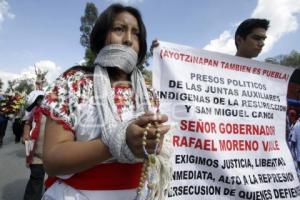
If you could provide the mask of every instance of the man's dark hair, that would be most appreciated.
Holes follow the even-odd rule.
[[[138,65],[142,64],[146,55],[147,48],[146,37],[146,29],[141,16],[140,12],[136,9],[132,7],[128,6],[124,6],[120,4],[112,4],[112,5],[102,12],[100,16],[97,19],[92,31],[90,35],[90,46],[93,53],[97,55],[101,49],[105,46],[105,43],[106,37],[110,29],[112,28],[115,17],[120,13],[126,11],[133,15],[137,20],[139,28],[139,44]]]
[[[258,28],[262,28],[266,30],[267,31],[269,27],[269,20],[263,19],[253,18],[249,18],[241,23],[238,27],[235,33],[235,40],[237,36],[243,37],[241,38],[246,39],[247,35],[248,35],[254,30],[252,29]],[[236,46],[237,48],[237,42],[235,42]]]

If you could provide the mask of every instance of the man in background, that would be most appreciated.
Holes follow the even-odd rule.
[[[238,27],[235,34],[235,44],[237,49],[236,56],[252,59],[251,58],[257,57],[262,50],[264,43],[265,39],[267,38],[266,33],[269,27],[269,20],[263,19],[249,18],[241,23]]]

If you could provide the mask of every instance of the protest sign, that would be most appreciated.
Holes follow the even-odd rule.
[[[288,83],[294,69],[286,67],[223,54],[206,51],[190,47],[160,41],[158,47],[154,49],[154,54],[152,66],[153,76],[153,86],[161,102],[161,112],[167,114],[173,127],[173,144],[175,151],[172,159],[174,170],[172,185],[172,191],[169,195],[169,199],[175,200],[196,199],[222,199],[298,199],[297,190],[299,183],[293,160],[286,142],[286,129],[287,91]]]

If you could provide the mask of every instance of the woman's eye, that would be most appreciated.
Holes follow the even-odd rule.
[[[114,27],[113,30],[115,32],[122,32],[123,30],[123,28],[121,27]]]
[[[141,36],[140,35],[140,32],[137,30],[132,30],[132,34],[137,37]]]

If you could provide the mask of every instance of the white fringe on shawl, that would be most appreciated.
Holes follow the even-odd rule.
[[[117,67],[127,73],[131,73],[131,82],[134,94],[135,94],[136,117],[151,109],[148,93],[143,76],[140,71],[136,66],[137,60],[137,53],[131,48],[123,45],[113,44],[105,47],[100,51],[95,60],[95,64],[96,66],[94,74],[94,91],[97,109],[99,114],[101,131],[101,139],[109,148],[113,156],[121,163],[130,163],[141,162],[141,159],[136,158],[130,150],[126,142],[126,130],[128,126],[134,120],[134,118],[128,121],[121,121],[117,113],[117,109],[113,99],[114,92],[113,92],[107,70],[108,67]],[[172,152],[170,140],[166,134],[162,150],[160,154],[156,156],[156,165],[152,172],[155,174],[155,182],[158,183],[147,200],[152,200],[156,199],[163,200],[167,194],[165,192],[169,185],[172,175],[172,167],[170,162],[171,150]]]

